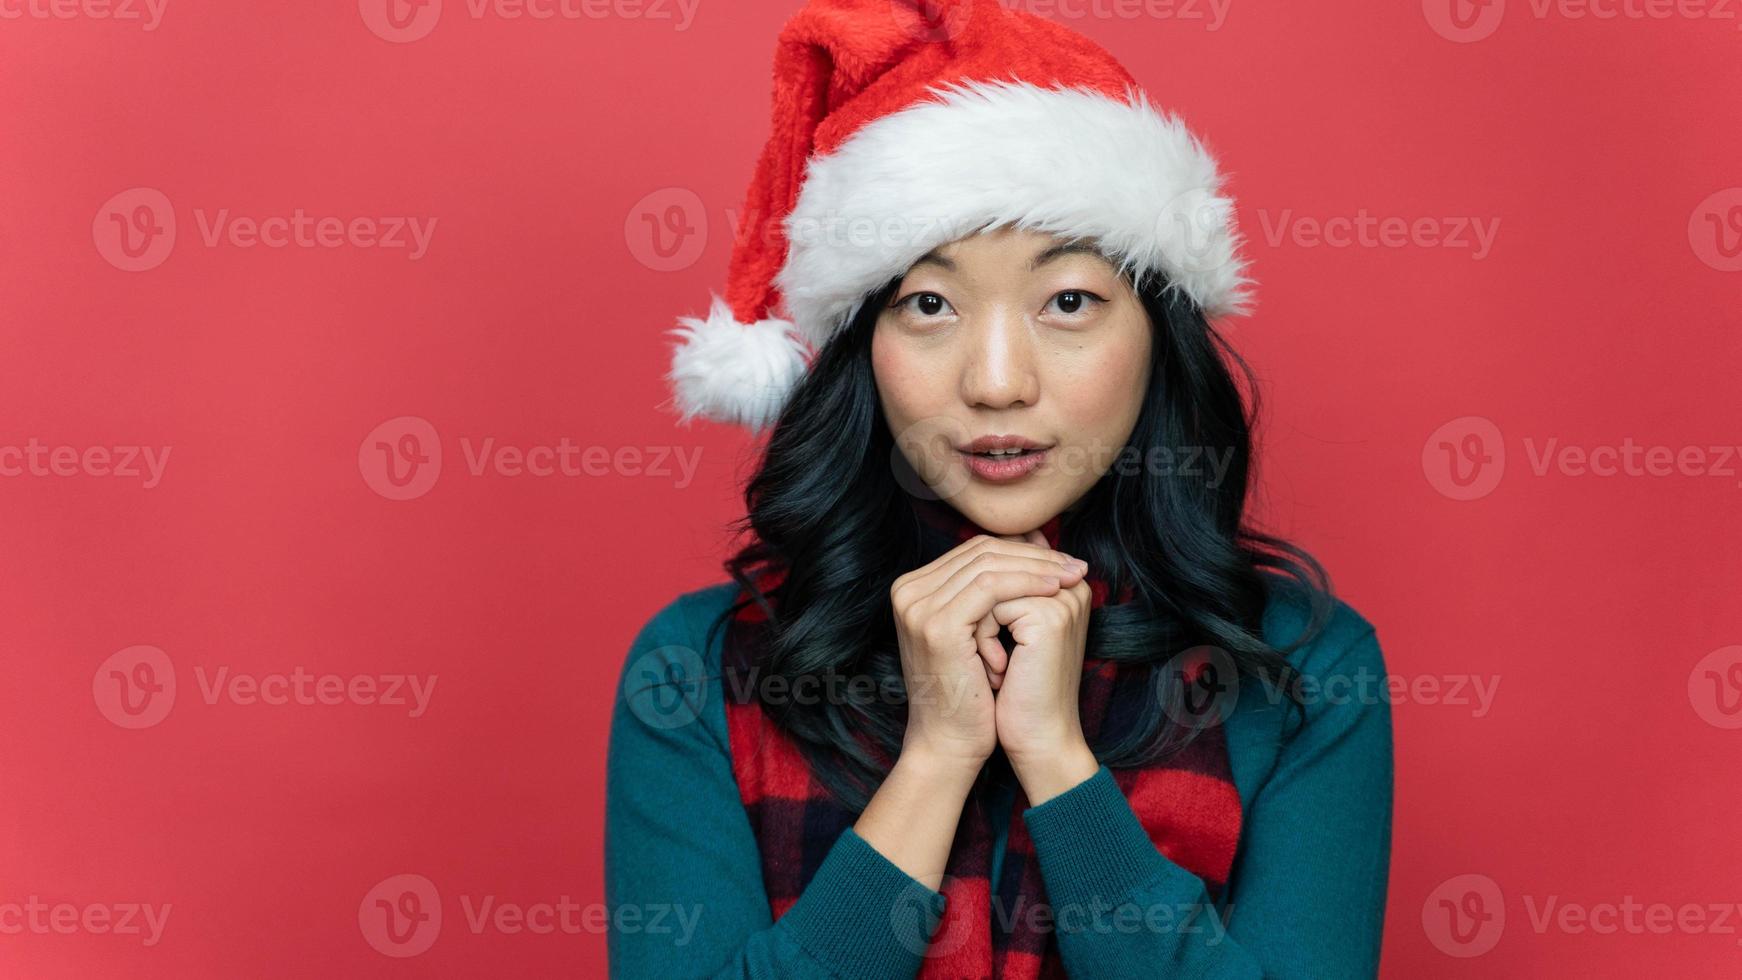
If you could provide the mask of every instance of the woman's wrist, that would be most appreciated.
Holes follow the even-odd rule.
[[[966,796],[986,761],[987,756],[940,749],[923,742],[911,741],[904,744],[890,775],[900,772],[917,784],[935,786],[941,790],[952,792],[959,789],[965,802]]]
[[[1048,750],[1009,753],[1011,764],[1030,806],[1037,806],[1083,783],[1097,773],[1101,765],[1084,739],[1079,737],[1056,743]]]
[[[853,827],[857,834],[903,872],[933,890],[940,888],[956,826],[980,767],[966,757],[932,753],[921,745],[908,744]]]

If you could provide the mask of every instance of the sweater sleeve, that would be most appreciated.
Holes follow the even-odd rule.
[[[631,644],[614,703],[607,763],[605,861],[610,976],[627,980],[679,978],[912,978],[918,971],[926,944],[942,915],[943,896],[904,873],[849,828],[837,838],[802,895],[774,922],[763,884],[759,851],[733,775],[717,649],[707,652],[698,641],[706,627],[691,621],[691,594],[674,601],[645,624]]]
[[[1024,813],[1053,907],[1063,960],[1072,978],[1261,978],[1376,977],[1388,880],[1393,784],[1392,736],[1381,651],[1373,629],[1360,620],[1352,641],[1346,628],[1326,666],[1308,665],[1306,719],[1282,742],[1275,767],[1247,807],[1225,915],[1219,917],[1201,880],[1156,849],[1105,766],[1094,777]]]

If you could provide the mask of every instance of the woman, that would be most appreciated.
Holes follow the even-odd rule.
[[[1213,159],[1177,121],[1156,111],[1108,54],[1076,34],[987,0],[928,7],[931,20],[888,0],[816,0],[787,23],[776,54],[774,130],[755,173],[723,300],[685,324],[670,376],[683,414],[773,429],[746,495],[751,542],[725,565],[733,580],[682,595],[651,618],[631,647],[613,719],[607,787],[607,879],[612,973],[627,977],[1344,977],[1376,974],[1389,864],[1392,762],[1388,703],[1370,693],[1385,673],[1373,627],[1337,599],[1311,557],[1246,525],[1251,417],[1211,319],[1245,309],[1243,262]]]

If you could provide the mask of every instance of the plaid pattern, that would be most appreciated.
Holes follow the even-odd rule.
[[[946,867],[944,916],[933,935],[919,976],[928,980],[1065,978],[1050,917],[1032,912],[1047,899],[1034,848],[1020,814],[1029,804],[1016,784],[999,882],[991,883],[993,829],[988,814],[988,787],[997,780],[1015,780],[1001,752],[994,755],[965,806]],[[795,902],[842,831],[852,825],[858,815],[836,803],[815,778],[797,746],[764,712],[750,683],[767,621],[754,602],[746,604],[728,627],[724,659],[727,720],[736,781],[759,846],[771,911],[777,919]],[[1113,777],[1159,851],[1203,880],[1213,900],[1226,886],[1241,828],[1241,804],[1233,782],[1223,728],[1213,724],[1181,751],[1146,767],[1113,770]],[[1081,719],[1092,745],[1103,725],[1119,726],[1146,698],[1144,671],[1086,657],[1080,695]],[[910,497],[934,557],[982,531],[945,503]],[[1090,584],[1096,608],[1107,602],[1108,585],[1091,573]],[[1060,518],[1056,516],[1041,529],[1050,543],[1059,546]],[[1128,586],[1115,601],[1128,601],[1132,594]],[[777,571],[764,587],[779,583]]]

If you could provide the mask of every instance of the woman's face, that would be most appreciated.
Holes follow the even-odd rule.
[[[940,246],[910,267],[877,322],[872,343],[873,368],[885,418],[904,457],[932,491],[985,530],[998,534],[1023,534],[1074,505],[1114,462],[1134,428],[1148,381],[1152,328],[1145,310],[1126,278],[1088,245],[1007,226]],[[1035,448],[1021,457],[975,455],[976,441],[1002,436]]]

